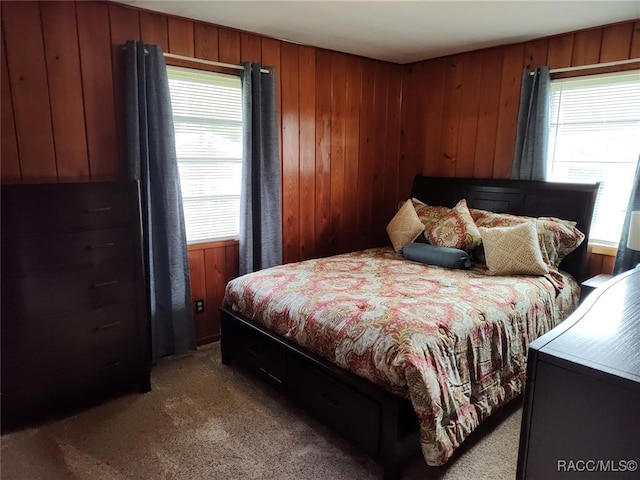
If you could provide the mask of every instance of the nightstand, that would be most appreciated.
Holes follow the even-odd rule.
[[[599,274],[584,281],[581,285],[581,301],[583,301],[591,292],[611,279],[613,275],[603,274]]]

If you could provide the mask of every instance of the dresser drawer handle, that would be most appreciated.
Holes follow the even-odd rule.
[[[96,331],[101,331],[106,330],[110,328],[114,327],[120,324],[121,323],[120,321],[116,321],[108,324],[102,325],[99,326],[94,329]]]
[[[93,288],[101,288],[115,285],[118,283],[117,280],[112,280],[114,281],[110,281],[101,283],[97,283],[93,284]]]
[[[118,360],[119,361],[114,361],[107,364],[100,368],[103,370],[105,370],[119,366],[122,362]]]
[[[251,347],[247,347],[247,352],[254,356],[259,357],[257,356],[261,356],[260,355],[259,351],[256,350]]]
[[[88,247],[91,249],[98,249],[103,248],[112,247],[116,245],[114,242],[111,242],[107,243],[91,245]]]
[[[259,367],[259,371],[264,374],[271,378],[271,379],[275,381],[279,384],[282,384],[282,380],[268,372],[267,370],[261,367]]]
[[[85,210],[85,213],[95,213],[108,212],[112,210],[112,207],[95,207],[93,208],[87,208],[89,209]]]

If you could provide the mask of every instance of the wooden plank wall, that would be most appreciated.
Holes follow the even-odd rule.
[[[397,183],[402,75],[404,67],[330,51],[301,46],[230,29],[105,2],[2,2],[2,80],[1,179],[3,183],[81,181],[118,178],[123,173],[124,129],[124,108],[122,44],[130,38],[161,45],[164,51],[203,59],[233,63],[253,61],[276,67],[283,178],[283,206],[284,260],[289,262],[387,243],[384,227],[393,214],[398,195]],[[219,327],[218,310],[227,281],[237,275],[238,242],[224,242],[189,247],[193,297],[206,299],[206,312],[195,316],[199,344],[217,338]]]
[[[428,175],[487,178],[509,178],[513,156],[522,72],[524,68],[533,68],[546,65],[553,69],[635,58],[640,58],[640,21],[632,21],[539,39],[527,42],[452,55],[409,65],[404,72],[405,92],[402,110],[403,114],[401,124],[403,135],[411,137],[401,143],[401,179],[400,188],[406,190],[412,174],[418,172]]]

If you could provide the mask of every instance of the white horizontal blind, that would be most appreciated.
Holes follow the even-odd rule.
[[[600,181],[602,185],[597,199],[590,239],[599,243],[618,245],[640,150],[640,71],[555,80],[551,81],[551,106],[547,177],[549,181],[584,183]]]
[[[174,122],[176,146],[188,243],[196,243],[237,237],[239,230],[239,210],[242,164],[242,120],[241,83],[239,77],[174,67],[167,67]]]

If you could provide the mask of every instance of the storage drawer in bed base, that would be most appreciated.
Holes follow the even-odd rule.
[[[355,445],[382,463],[385,469],[385,480],[398,478],[403,460],[419,452],[419,433],[418,424],[410,402],[340,368],[254,323],[233,311],[221,308],[221,351],[223,364],[238,363],[253,372],[310,413],[319,418],[331,428]]]

